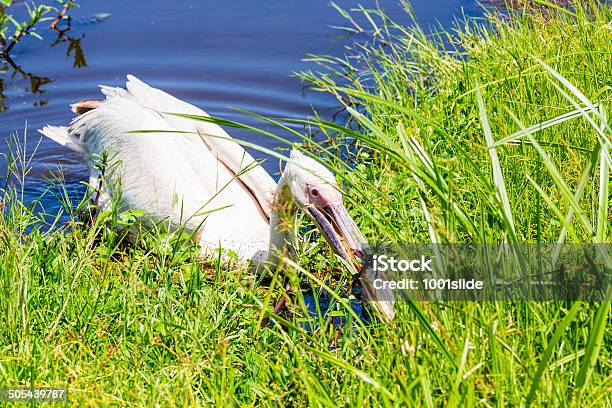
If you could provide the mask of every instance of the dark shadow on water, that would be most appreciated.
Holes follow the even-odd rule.
[[[73,53],[73,67],[78,68],[88,67],[82,45],[82,41],[86,35],[82,33],[80,37],[74,37],[67,34],[70,32],[72,19],[68,16],[66,26],[62,28],[57,28],[57,26],[52,26],[52,30],[58,34],[56,40],[51,44],[51,48],[54,48],[63,43],[67,43],[68,45],[66,52],[66,56],[71,57]]]
[[[27,70],[20,65],[8,54],[0,54],[0,73],[5,73],[11,80],[25,80],[29,82],[29,87],[24,88],[25,92],[35,95],[43,95],[47,92],[43,87],[53,82],[54,80],[45,76],[34,73]],[[57,37],[51,45],[51,49],[57,47],[61,44],[67,44],[65,56],[72,57],[73,67],[78,68],[88,67],[84,51],[82,46],[83,34],[79,37],[68,36],[69,26],[62,30],[53,30],[58,34]],[[5,94],[7,82],[4,78],[0,77],[0,112],[6,112],[9,108],[8,99]],[[48,104],[48,99],[42,98],[35,102],[34,101],[33,106],[44,106]]]
[[[45,94],[44,86],[54,81],[47,77],[37,75],[27,71],[20,66],[8,56],[4,56],[0,61],[0,72],[11,72],[9,75],[11,79],[19,78],[29,81],[29,87],[24,90],[37,96]],[[6,87],[6,83],[4,79],[0,78],[0,113],[8,110],[7,98],[4,93]],[[42,106],[47,104],[46,99],[41,99],[34,104],[37,106]]]
[[[57,38],[51,45],[52,48],[54,48],[60,44],[64,43],[68,44],[66,51],[66,57],[73,57],[73,67],[78,68],[88,67],[84,52],[82,46],[82,41],[85,36],[84,34],[79,37],[73,37],[68,35],[64,32],[60,32]]]

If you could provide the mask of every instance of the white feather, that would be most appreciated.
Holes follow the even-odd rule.
[[[190,135],[172,132],[178,130],[176,124],[157,112],[155,108],[169,107],[174,111],[179,111],[189,105],[159,90],[152,88],[131,76],[127,91],[102,88],[108,99],[98,107],[74,119],[69,128],[47,126],[40,132],[57,142],[74,150],[79,145],[81,151],[90,153],[86,159],[93,179],[97,179],[97,164],[95,156],[107,151],[110,159],[105,176],[105,191],[112,196],[120,194],[123,208],[143,210],[150,222],[165,224],[170,230],[185,227],[188,231],[199,229],[203,253],[220,247],[233,249],[243,258],[261,261],[269,245],[269,223],[253,193],[215,156],[197,134]],[[140,130],[161,130],[157,133],[133,133]]]
[[[253,167],[255,160],[247,151],[219,126],[213,123],[199,121],[174,115],[174,113],[208,117],[206,112],[161,90],[152,87],[131,75],[127,75],[128,81],[126,85],[129,94],[124,96],[132,99],[142,106],[149,108],[161,116],[175,129],[180,131],[198,133],[200,137],[188,137],[187,139],[194,147],[194,154],[199,148],[202,140],[214,156],[223,162],[233,174],[240,174],[239,179],[251,193],[257,201],[268,220],[272,210],[271,205],[276,187],[276,183],[268,173],[258,164]],[[241,171],[246,168],[252,168],[247,173]],[[189,155],[191,160],[198,160],[193,155]]]
[[[68,127],[62,126],[50,126],[48,125],[39,130],[39,132],[57,143],[79,153],[86,153],[86,148],[84,144],[77,138],[69,134]]]

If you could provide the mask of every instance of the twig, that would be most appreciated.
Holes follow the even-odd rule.
[[[0,55],[8,55],[12,49],[21,39],[25,35],[26,35],[33,29],[37,22],[38,19],[32,18],[28,24],[24,29],[20,29],[16,36],[12,39],[10,43],[6,44]]]
[[[273,314],[277,314],[284,305],[286,301],[286,295],[287,294],[283,293],[280,299],[277,303],[273,310]]]
[[[291,285],[287,285],[285,289],[285,291],[281,296],[279,300],[276,304],[273,310],[272,315],[278,314],[280,311],[285,305],[287,298],[287,292],[292,290],[291,289]],[[272,318],[266,318],[262,320],[262,325],[268,325],[271,319]]]
[[[72,2],[68,1],[60,12],[50,25],[51,29],[57,32],[61,32],[60,31],[57,27],[57,26],[66,15],[69,9]]]

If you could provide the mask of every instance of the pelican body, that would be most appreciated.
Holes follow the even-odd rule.
[[[78,115],[68,127],[45,126],[40,132],[58,143],[82,154],[90,173],[89,184],[98,207],[103,210],[117,198],[120,210],[142,210],[144,222],[167,226],[169,230],[181,229],[195,233],[204,256],[221,248],[234,250],[242,260],[277,262],[276,254],[284,248],[291,235],[291,229],[284,220],[284,215],[301,209],[312,219],[336,253],[350,263],[358,264],[362,257],[365,240],[345,208],[334,176],[321,164],[297,151],[293,151],[278,184],[272,178],[248,152],[216,124],[192,119],[188,115],[206,117],[206,112],[161,90],[152,87],[129,74],[125,89],[101,86],[106,99],[102,101],[83,101],[71,106]],[[392,294],[374,290],[370,282],[365,285],[366,294],[383,320],[391,320],[394,315]],[[108,161],[101,168],[100,159],[104,155]]]

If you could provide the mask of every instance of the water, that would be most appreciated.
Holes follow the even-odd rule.
[[[151,84],[199,106],[213,115],[252,124],[256,123],[253,118],[236,112],[231,108],[240,108],[270,116],[306,117],[314,107],[323,115],[331,115],[337,107],[333,99],[305,89],[298,79],[290,77],[291,72],[317,67],[301,60],[309,53],[341,56],[353,39],[331,26],[347,25],[345,20],[326,1],[276,0],[257,2],[250,0],[162,1],[108,0],[103,2],[82,0],[79,8],[72,11],[73,23],[69,36],[54,44],[57,35],[43,28],[44,41],[29,39],[15,47],[11,57],[18,66],[0,70],[0,153],[7,151],[7,138],[12,131],[22,134],[27,125],[30,147],[40,140],[35,130],[46,124],[67,124],[72,117],[67,105],[80,99],[99,98],[97,84],[124,85],[126,74],[131,73]],[[42,140],[34,157],[26,186],[26,199],[38,197],[49,186],[48,175],[61,164],[69,192],[75,199],[85,190],[80,183],[86,179],[86,170],[78,156],[48,140]],[[424,27],[440,23],[448,28],[455,17],[481,13],[474,0],[417,0],[412,3],[419,21]],[[396,0],[378,2],[397,21],[410,21]],[[253,135],[230,129],[231,134],[239,138],[246,138],[268,147],[274,147],[276,143],[264,138],[253,140]],[[55,198],[48,194],[42,202],[45,212],[54,213],[59,207]],[[353,1],[335,0],[345,9],[359,3]],[[271,160],[265,166],[276,176],[278,165]],[[360,1],[366,7],[374,7],[374,1]]]

